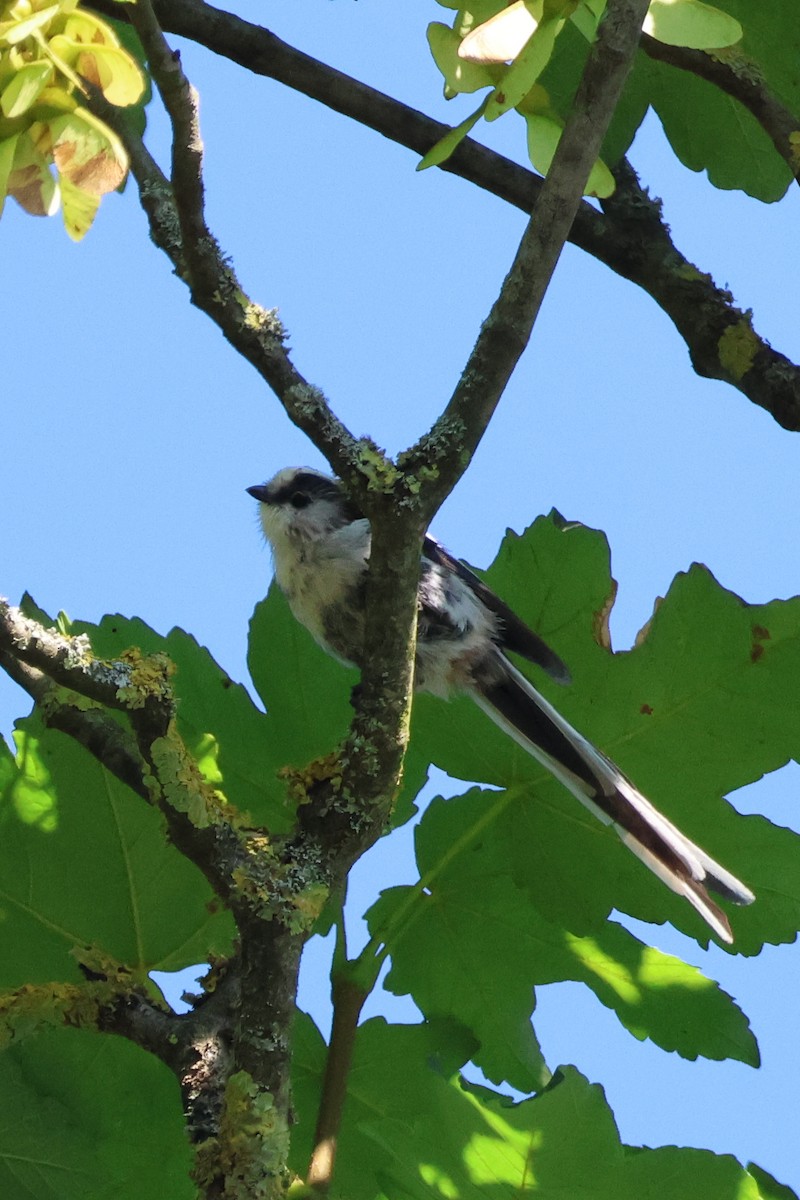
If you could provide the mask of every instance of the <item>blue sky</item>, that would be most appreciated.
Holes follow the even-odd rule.
[[[3,315],[7,400],[0,493],[6,515],[0,535],[0,591],[14,599],[26,588],[44,608],[92,620],[111,610],[140,616],[163,632],[178,623],[198,637],[234,677],[244,679],[247,622],[271,572],[246,487],[290,463],[322,464],[257,377],[198,312],[149,239],[132,187],[104,202],[96,225],[81,246],[70,244],[57,221],[33,220],[9,203],[0,223],[4,270]],[[800,550],[793,525],[800,443],[735,391],[693,375],[684,344],[651,299],[574,248],[566,248],[528,350],[468,473],[435,521],[436,532],[455,552],[478,565],[488,565],[507,526],[520,530],[549,508],[607,531],[620,590],[611,623],[616,648],[627,647],[676,572],[698,559],[725,585],[754,603],[800,592]],[[416,175],[413,155],[309,101],[186,46],[183,64],[201,90],[210,222],[254,298],[279,310],[290,331],[294,360],[352,428],[397,451],[417,437],[445,402],[514,252],[525,221],[521,214],[436,170]],[[765,1061],[759,1072],[736,1064],[689,1063],[632,1039],[589,995],[568,986],[541,989],[537,1029],[551,1065],[571,1061],[605,1087],[625,1141],[694,1144],[752,1159],[800,1190],[795,1096],[800,1065],[794,999],[800,989],[800,952],[795,944],[741,962],[714,948],[707,955],[668,928],[646,932],[657,946],[695,961],[734,995],[751,1018]],[[798,189],[774,207],[716,189],[675,162],[656,120],[650,118],[630,157],[664,207],[678,247],[753,311],[757,330],[795,361],[800,354],[795,288],[800,219]],[[273,31],[300,47],[446,121],[462,120],[471,101],[446,105],[423,39],[427,21],[448,17],[432,0],[406,0],[402,19],[379,0],[286,0],[269,5]],[[791,767],[733,797],[737,805],[798,829],[798,768]],[[383,844],[357,868],[352,891],[365,908],[376,888],[411,877],[408,832],[390,852]],[[324,951],[316,945],[304,981],[305,1001],[324,1024]],[[511,117],[490,130],[492,144],[517,159],[524,154],[523,124]],[[7,733],[25,701],[4,677],[0,681],[0,727]],[[164,152],[164,125],[154,116],[151,146]]]

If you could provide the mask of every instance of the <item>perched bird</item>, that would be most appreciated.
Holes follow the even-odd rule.
[[[478,578],[429,535],[424,542],[418,596],[418,630],[414,687],[447,699],[452,692],[465,692],[509,735],[540,762],[604,823],[613,825],[623,842],[670,888],[690,902],[724,943],[733,941],[726,913],[709,897],[707,888],[738,905],[750,904],[755,897],[749,889],[678,830],[638,790],[612,762],[575,730],[515,667],[506,655],[510,651],[528,659],[561,683],[569,682],[569,672],[557,655]],[[309,468],[285,468],[266,483],[246,489],[259,503],[261,525],[273,552],[276,578],[295,616],[326,651],[344,663],[361,666],[364,628],[365,577],[370,550],[370,526],[338,480]]]

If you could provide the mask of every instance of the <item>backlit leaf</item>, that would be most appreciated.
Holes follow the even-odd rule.
[[[82,76],[98,86],[109,103],[118,106],[128,106],[136,103],[143,95],[145,88],[144,79],[134,59],[123,49],[113,46],[92,46],[81,53],[78,59],[78,71]]]
[[[726,47],[740,41],[742,37],[742,26],[735,19],[719,9],[698,0],[652,0],[644,24],[644,31],[663,43],[703,50]]]
[[[160,814],[103,769],[87,752],[63,734],[43,730],[36,719],[18,723],[17,767],[0,796],[0,903],[4,950],[0,960],[0,987],[15,988],[25,983],[83,979],[72,951],[90,945],[131,968],[139,982],[152,970],[177,970],[204,960],[210,952],[224,953],[230,943],[233,925],[227,913],[218,911],[209,885],[199,871],[168,842]]]
[[[17,21],[3,22],[0,26],[0,42],[5,42],[10,45],[16,45],[38,30],[43,29],[59,11],[60,5],[56,4],[39,10]]]
[[[483,114],[488,100],[484,99],[480,106],[468,117],[457,126],[450,130],[424,155],[417,166],[418,171],[424,170],[430,167],[439,165],[449,158],[463,139],[467,136]]]
[[[542,17],[542,4],[520,0],[514,2],[471,30],[462,41],[459,50],[460,58],[476,63],[503,63],[516,59],[537,28],[538,23]]]
[[[5,117],[14,118],[26,112],[34,103],[53,77],[53,67],[48,61],[37,61],[26,64],[20,68],[3,90],[0,100],[0,106]]]
[[[60,182],[63,220],[68,234],[73,241],[79,241],[83,238],[90,227],[96,215],[100,202],[99,197],[75,185],[65,176],[60,176]]]
[[[563,20],[554,18],[546,20],[541,20],[519,55],[498,84],[487,105],[486,118],[490,122],[518,105],[535,84],[550,59],[559,32],[563,25]]]
[[[523,112],[527,124],[529,156],[533,165],[542,175],[546,175],[550,168],[563,131],[560,125],[550,117],[536,112]],[[607,197],[613,193],[615,186],[614,178],[606,165],[599,158],[593,166],[584,189],[584,194],[600,197]]]
[[[461,43],[459,37],[453,29],[438,22],[428,25],[427,36],[431,51],[437,66],[444,77],[446,93],[452,95],[458,93],[470,93],[488,86],[493,86],[498,77],[498,68],[465,61],[459,57],[458,51]]]

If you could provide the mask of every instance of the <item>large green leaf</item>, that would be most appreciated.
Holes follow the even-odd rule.
[[[542,517],[521,538],[509,533],[487,579],[521,615],[553,644],[572,670],[573,686],[561,689],[541,677],[535,682],[567,719],[614,760],[666,816],[756,890],[757,903],[732,915],[737,950],[755,954],[764,942],[792,941],[800,923],[799,837],[758,817],[740,817],[722,797],[800,755],[800,599],[751,607],[719,586],[707,570],[697,566],[677,578],[638,648],[614,655],[608,646],[607,616],[614,594],[605,539],[595,531]],[[507,789],[493,801],[493,815],[481,837],[498,840],[509,873],[547,919],[581,936],[596,933],[613,907],[649,921],[669,920],[699,940],[708,932],[690,906],[667,890],[622,846],[611,829],[600,824],[539,765],[463,697],[447,706],[423,696],[415,709],[416,749],[454,777]]]
[[[392,1166],[397,1151],[376,1141],[373,1130],[391,1129],[411,1135],[418,1118],[434,1122],[446,1119],[453,1097],[450,1081],[475,1046],[470,1036],[452,1021],[433,1021],[423,1025],[393,1026],[378,1017],[359,1026],[350,1074],[342,1129],[338,1141],[337,1167],[332,1200],[369,1200],[394,1194],[381,1186]],[[291,1166],[304,1176],[309,1160],[326,1054],[325,1043],[309,1017],[299,1012],[294,1025],[293,1096],[298,1118],[292,1137]]]
[[[199,871],[167,841],[162,817],[106,771],[88,754],[63,734],[43,730],[35,718],[18,723],[18,765],[12,770],[4,756],[5,787],[0,795],[0,904],[2,939],[0,986],[7,988],[53,980],[83,979],[71,950],[90,947],[130,967],[141,982],[150,970],[177,970],[229,950],[233,929],[229,914],[218,910],[210,886]]]
[[[735,1058],[756,1065],[759,1053],[745,1017],[727,994],[693,967],[645,945],[614,922],[606,922],[591,936],[578,936],[546,920],[528,893],[517,887],[508,875],[505,844],[491,832],[497,794],[474,791],[455,800],[432,802],[415,834],[421,886],[393,888],[384,894],[368,915],[371,932],[388,946],[393,964],[384,986],[396,994],[410,993],[426,1017],[453,1015],[474,1033],[482,1046],[473,1059],[493,1082],[506,1081],[521,1091],[540,1090],[543,1070],[530,1026],[534,985],[574,979],[586,983],[632,1033],[688,1057]]]
[[[196,1191],[190,1181],[191,1151],[184,1132],[177,1081],[157,1059],[120,1038],[73,1029],[40,1034],[4,1052],[0,1059],[0,1190],[4,1200],[143,1200],[147,1197],[167,1197],[171,1200],[191,1200]]]
[[[632,95],[647,99],[659,117],[672,147],[678,158],[693,171],[706,171],[710,182],[720,189],[739,189],[762,201],[771,202],[781,199],[792,181],[791,171],[758,121],[741,103],[711,84],[685,71],[648,59],[640,52],[628,86]]]
[[[440,1022],[398,1027],[372,1019],[359,1028],[339,1147],[331,1200],[441,1200],[442,1196],[466,1200],[515,1200],[528,1195],[539,1200],[590,1197],[594,1200],[709,1200],[773,1200],[779,1193],[760,1190],[756,1179],[730,1156],[676,1147],[648,1150],[622,1145],[601,1087],[589,1083],[574,1067],[564,1067],[538,1097],[516,1104],[486,1088],[465,1084],[455,1072],[466,1047],[456,1028]],[[324,1042],[303,1014],[298,1019],[295,1062],[295,1093],[299,1122],[293,1142],[296,1169],[302,1173],[307,1162],[324,1059]]]
[[[779,200],[793,179],[790,170],[758,122],[740,102],[691,73],[653,60],[640,51],[604,146],[604,156],[613,163],[627,148],[649,103],[656,111],[677,157],[693,171],[706,170],[711,183],[723,189],[737,188],[763,201]],[[776,0],[768,6],[741,0],[721,0],[716,6],[738,20],[743,28],[743,40],[735,47],[715,54],[741,68],[744,75],[762,75],[767,86],[789,109],[800,115],[800,80],[795,66],[800,56],[800,29],[794,0]],[[574,85],[575,60],[559,85],[552,76],[543,81],[559,90]],[[571,43],[578,59],[585,57],[574,37]],[[567,50],[567,41],[560,37],[558,49]]]

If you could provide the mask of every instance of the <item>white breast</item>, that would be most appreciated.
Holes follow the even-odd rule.
[[[295,617],[329,653],[348,662],[350,658],[342,652],[345,647],[332,645],[330,639],[331,625],[340,626],[348,623],[342,619],[354,604],[354,593],[365,571],[370,547],[369,526],[367,520],[360,520],[312,538],[304,537],[297,529],[275,528],[265,529],[272,547],[277,581],[286,596]]]

